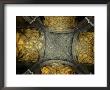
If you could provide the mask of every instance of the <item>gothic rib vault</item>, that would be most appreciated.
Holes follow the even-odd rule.
[[[31,22],[31,23],[35,22],[34,23],[35,26],[37,22],[37,27],[41,27],[40,28],[32,30],[24,30],[25,32],[24,36],[21,35],[21,36],[25,38],[20,38],[17,42],[17,54],[19,58],[21,53],[23,56],[23,57],[18,60],[25,61],[32,61],[36,63],[38,64],[34,65],[34,69],[36,66],[37,65],[39,65],[40,73],[43,74],[65,74],[84,73],[89,73],[87,69],[80,65],[80,67],[77,65],[81,63],[82,64],[86,63],[90,64],[94,64],[93,47],[94,44],[92,43],[94,42],[93,38],[93,32],[88,32],[87,29],[83,30],[81,30],[80,25],[79,27],[75,21],[75,17],[63,16],[44,16],[45,19],[42,24],[41,20],[40,22],[35,21]],[[29,69],[24,73],[27,74],[31,74],[36,73]],[[87,24],[88,23],[86,19],[83,23],[83,25],[86,23],[90,29],[91,24]],[[29,22],[29,20],[25,18],[28,22]],[[79,68],[81,69],[83,70],[79,70]],[[28,34],[26,33],[31,32]],[[22,44],[20,43],[21,41],[22,43]],[[20,36],[20,34],[18,35],[19,36]],[[39,17],[35,17],[37,18]],[[33,18],[32,20],[34,20]],[[36,19],[38,20],[40,19]],[[86,48],[83,48],[84,47]],[[84,72],[81,72],[82,71]]]

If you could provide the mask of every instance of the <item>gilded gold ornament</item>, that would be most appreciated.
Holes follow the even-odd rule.
[[[75,61],[79,63],[94,64],[94,32],[81,32],[74,38],[73,42],[72,47],[73,45],[73,49],[72,53],[73,51],[73,55],[75,58],[73,59],[77,60]]]
[[[36,62],[40,56],[40,50],[43,49],[44,45],[43,47],[44,39],[43,33],[42,33],[37,30],[26,29],[22,31],[25,33],[18,33],[17,31],[16,36],[16,57],[19,58],[19,61],[34,62]]]
[[[69,66],[67,66],[57,63],[52,63],[51,65],[45,66],[41,68],[42,75],[43,74],[71,74],[75,72],[73,68]]]
[[[76,26],[75,17],[73,16],[44,16],[45,20],[44,19],[44,24],[47,28],[48,26],[48,29],[54,32],[63,32],[68,31],[75,27]]]

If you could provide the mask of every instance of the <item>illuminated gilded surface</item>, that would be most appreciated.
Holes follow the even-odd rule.
[[[71,16],[45,16],[44,25],[48,27],[49,29],[55,31],[53,32],[57,31],[61,32],[66,31],[69,29],[71,29],[76,26],[75,17]]]
[[[78,63],[82,63],[93,64],[94,62],[94,33],[92,32],[82,32],[77,36],[79,37],[75,37],[75,38],[79,39],[75,41],[74,39],[73,46],[73,56],[74,54],[77,58],[76,59]]]
[[[43,74],[70,74],[74,73],[73,68],[69,66],[67,66],[57,63],[52,63],[52,65],[45,66],[41,68],[42,75]]]
[[[35,30],[25,29],[27,30],[23,30],[24,34],[20,33],[17,32],[16,37],[16,48],[17,46],[16,50],[16,54],[18,58],[21,58],[19,60],[23,61],[32,62],[36,62],[40,56],[39,53],[40,55],[40,51],[43,47],[43,38],[44,40],[43,33],[42,35],[39,31]]]
[[[36,74],[34,73],[41,74],[74,74],[91,73],[92,70],[91,69],[88,73],[89,67],[86,65],[93,65],[94,63],[94,33],[91,27],[87,21],[84,21],[80,23],[77,25],[77,19],[79,17],[71,16],[45,16],[43,17],[37,17],[36,20],[31,20],[32,18],[27,16],[26,21],[24,24],[29,22],[27,21],[33,21],[33,23],[31,23],[27,24],[24,28],[35,28],[33,29],[21,29],[19,32],[19,28],[23,28],[18,25],[18,26],[16,34],[16,57],[18,61],[17,63],[18,65],[18,71],[20,71],[21,67],[22,64],[24,69],[24,64],[28,69],[26,72],[26,74]],[[38,30],[34,29],[36,28],[40,29]],[[76,30],[75,31],[75,32],[72,31]],[[80,33],[79,31],[80,29]],[[32,64],[32,68],[31,66]]]

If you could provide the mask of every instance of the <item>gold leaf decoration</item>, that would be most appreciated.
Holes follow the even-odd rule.
[[[45,16],[44,19],[45,17],[44,24],[46,26],[51,30],[53,30],[53,32],[57,32],[55,31],[61,32],[68,31],[70,29],[74,28],[76,26],[75,17],[73,16]]]
[[[52,63],[52,65],[45,66],[41,68],[42,75],[43,74],[70,74],[74,73],[74,69],[72,67],[63,65],[58,63]]]
[[[94,64],[94,32],[80,32],[78,36],[76,37],[75,37],[74,41],[73,42],[73,56],[77,57],[75,58],[78,63],[93,64]],[[76,40],[75,41],[76,38],[78,39]]]
[[[42,33],[37,30],[26,29],[22,31],[25,33],[21,33],[17,32],[16,35],[16,57],[21,59],[18,60],[22,61],[31,62],[36,62],[40,56],[40,51],[43,47],[43,41],[44,37]]]

